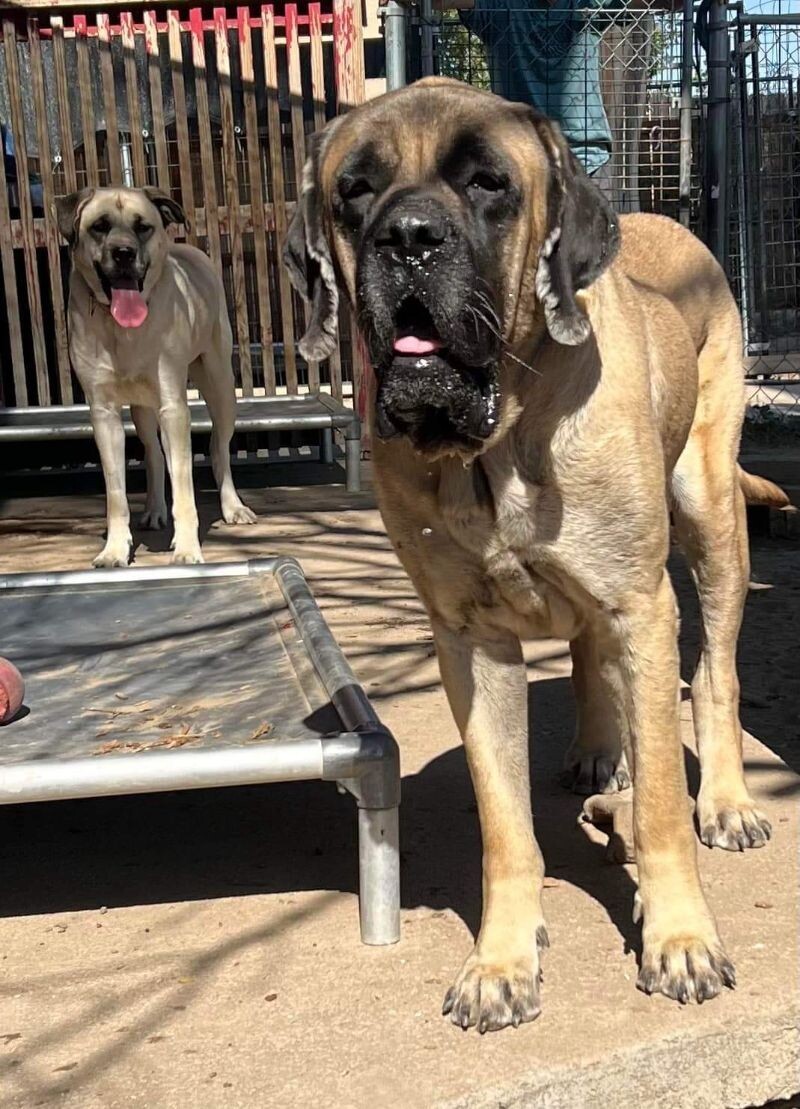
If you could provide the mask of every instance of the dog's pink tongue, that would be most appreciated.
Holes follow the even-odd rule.
[[[440,349],[442,344],[439,340],[422,338],[412,335],[395,338],[394,347],[394,351],[399,354],[414,355],[423,355],[432,353]]]
[[[111,292],[111,315],[119,326],[127,328],[137,328],[144,322],[148,314],[148,308],[147,304],[139,291],[135,289],[115,288]]]

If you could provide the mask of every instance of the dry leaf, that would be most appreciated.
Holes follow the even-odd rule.
[[[252,742],[269,734],[273,729],[273,725],[269,722],[265,722],[255,729],[255,730],[248,738],[245,742]]]

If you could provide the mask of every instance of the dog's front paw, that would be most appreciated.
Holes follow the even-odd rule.
[[[95,568],[127,567],[131,561],[132,551],[132,543],[130,539],[108,542],[101,552],[94,558],[92,563]]]
[[[724,987],[734,988],[735,984],[735,970],[722,945],[712,920],[699,917],[696,924],[686,915],[678,924],[666,927],[648,927],[646,919],[643,931],[643,950],[641,966],[636,985],[639,989],[648,994],[660,993],[683,1004],[693,1000],[701,1003],[718,995]],[[634,922],[642,917],[642,901],[637,892],[634,904]]]
[[[447,992],[443,1006],[443,1015],[449,1015],[452,1022],[465,1030],[474,1026],[482,1033],[533,1021],[540,1015],[540,950],[548,945],[546,929],[542,926],[537,931],[535,948],[530,956],[500,961],[485,959],[475,951],[467,959],[455,983]]]
[[[772,829],[765,815],[756,808],[753,801],[748,794],[738,798],[721,798],[712,796],[701,789],[697,802],[697,821],[701,841],[709,847],[720,847],[727,850],[738,851],[764,846],[771,837]]]
[[[201,564],[204,562],[199,544],[194,546],[176,546],[171,560],[173,564],[180,565],[190,565]]]

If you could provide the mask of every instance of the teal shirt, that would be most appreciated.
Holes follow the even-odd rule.
[[[475,9],[459,13],[467,28],[478,36],[484,45],[493,90],[509,100],[530,104],[559,124],[571,148],[588,173],[594,173],[610,159],[612,138],[600,91],[599,41],[601,32],[597,13],[609,0],[483,0],[475,0]]]

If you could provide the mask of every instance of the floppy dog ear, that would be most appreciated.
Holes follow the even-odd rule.
[[[293,286],[312,307],[308,327],[299,344],[300,354],[309,361],[320,362],[330,356],[336,344],[339,295],[333,263],[323,224],[319,169],[322,149],[329,133],[328,129],[311,136],[308,157],[304,167],[301,191],[283,249],[283,261],[288,271]]]
[[[588,338],[591,330],[590,321],[575,297],[575,293],[591,285],[609,265],[619,249],[620,234],[618,218],[601,192],[591,181],[569,148],[558,126],[542,117],[535,117],[534,124],[550,163],[550,179],[547,202],[548,220],[547,233],[540,250],[536,279],[536,294],[543,306],[548,330],[554,340],[569,347],[579,345]]]
[[[84,188],[78,192],[54,198],[52,209],[59,231],[70,247],[74,245],[82,211],[95,192],[94,188]]]
[[[171,223],[188,226],[188,217],[180,204],[167,194],[157,187],[147,186],[142,190],[151,202],[158,210],[165,228]]]

